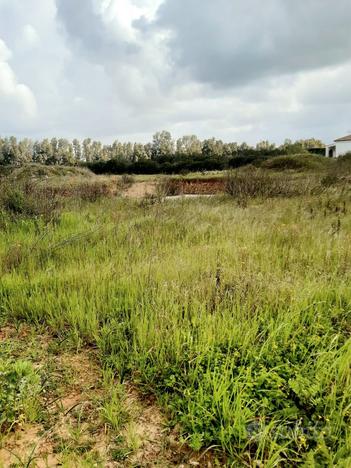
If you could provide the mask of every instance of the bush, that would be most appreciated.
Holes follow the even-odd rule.
[[[28,212],[29,207],[24,195],[23,191],[11,187],[11,188],[6,191],[3,198],[3,208],[7,211],[16,214],[23,214]]]
[[[148,159],[135,162],[120,161],[118,160],[102,161],[86,164],[95,174],[178,174],[190,172],[201,171],[222,170],[228,168],[228,162],[226,158],[218,157],[212,157],[194,156],[193,158],[185,157],[172,157],[168,159],[164,159],[157,161]]]
[[[246,155],[242,156],[238,156],[233,158],[229,160],[228,164],[229,168],[234,168],[232,169],[238,168],[249,165],[260,166],[263,162],[267,160],[267,157],[263,156],[251,155]]]
[[[51,193],[44,193],[38,190],[34,184],[30,182],[23,184],[16,184],[11,182],[4,186],[2,194],[0,194],[0,208],[12,215],[34,216],[40,216],[47,222],[56,218],[59,213],[60,204],[56,195]]]
[[[86,182],[88,183],[83,183],[78,185],[74,187],[72,195],[76,197],[86,201],[93,202],[101,198],[110,194],[110,190],[108,184],[104,183],[96,182],[90,183]]]

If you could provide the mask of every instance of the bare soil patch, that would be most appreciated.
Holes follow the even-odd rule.
[[[143,198],[149,195],[154,195],[156,190],[156,182],[135,182],[123,192],[123,196],[129,198]]]
[[[33,360],[38,370],[45,367],[51,370],[47,376],[50,381],[47,389],[41,396],[43,416],[38,423],[25,423],[15,425],[10,433],[0,435],[0,467],[23,466],[35,468],[66,466],[71,467],[91,466],[104,467],[188,467],[195,466],[212,467],[211,461],[191,452],[186,445],[181,443],[178,431],[170,428],[165,417],[153,398],[142,396],[132,384],[125,384],[125,398],[124,402],[127,419],[118,431],[113,430],[103,421],[100,411],[102,402],[107,398],[102,382],[101,372],[94,350],[87,348],[75,353],[70,350],[60,349],[52,337],[47,334],[35,335],[30,327],[22,326],[17,330],[11,327],[1,328],[0,335],[5,350],[10,348],[14,358]]]

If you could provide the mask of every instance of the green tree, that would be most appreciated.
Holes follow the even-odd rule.
[[[53,147],[51,143],[48,139],[44,139],[42,142],[36,141],[33,146],[33,162],[38,163],[51,165],[56,163],[53,157]]]
[[[2,145],[2,154],[3,164],[8,165],[19,165],[20,163],[20,153],[19,148],[16,137],[12,136],[4,139]]]
[[[210,138],[212,139],[207,139],[203,141],[202,148],[202,152],[203,156],[208,157],[219,157],[223,156],[224,150],[224,145],[222,141],[221,140],[217,140],[214,138]]]
[[[259,151],[271,151],[275,149],[275,145],[274,143],[270,143],[268,140],[264,140],[256,144],[256,150]]]
[[[91,162],[92,160],[91,140],[91,139],[89,138],[85,138],[82,145],[83,147],[83,160],[87,162]]]
[[[144,145],[140,143],[135,143],[133,147],[133,152],[132,161],[135,162],[140,160],[144,160],[148,158],[148,155]]]
[[[91,152],[91,160],[94,161],[98,161],[102,159],[102,143],[99,141],[93,141],[91,144],[90,148]]]
[[[74,156],[72,144],[66,139],[62,138],[58,140],[58,150],[57,148],[58,156],[58,163],[64,165],[70,165],[74,163]]]
[[[202,149],[202,144],[200,140],[198,139],[196,135],[185,135],[177,140],[176,146],[178,155],[183,156],[201,155]]]
[[[174,155],[174,142],[172,138],[171,133],[167,131],[162,131],[154,134],[152,144],[152,159],[156,160],[162,157],[168,157]]]
[[[33,155],[33,143],[30,139],[26,138],[25,138],[18,143],[19,158],[19,163],[22,164],[28,163],[32,161]]]
[[[79,140],[75,138],[72,142],[72,143],[74,158],[76,162],[80,162],[82,159],[82,150],[81,145]]]

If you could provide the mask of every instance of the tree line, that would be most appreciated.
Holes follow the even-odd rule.
[[[139,166],[142,170],[159,170],[164,166],[170,171],[178,166],[197,166],[193,169],[201,169],[200,164],[212,166],[222,166],[231,161],[233,166],[247,160],[265,158],[278,155],[304,153],[314,148],[323,148],[323,143],[317,139],[299,140],[295,141],[287,140],[279,146],[267,141],[260,142],[255,146],[251,146],[246,143],[226,143],[214,138],[201,140],[195,135],[186,135],[174,141],[169,131],[162,131],[154,134],[151,142],[145,144],[128,142],[124,143],[116,141],[111,144],[107,144],[87,138],[82,141],[75,139],[71,141],[61,138],[44,139],[40,141],[33,141],[27,138],[20,140],[13,136],[0,139],[0,165],[21,165],[29,163],[37,163],[49,165],[72,165],[85,164],[99,172],[127,172],[135,167],[137,174]]]

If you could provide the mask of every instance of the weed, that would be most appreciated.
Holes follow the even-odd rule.
[[[110,388],[110,392],[101,404],[100,413],[103,421],[115,432],[120,430],[126,422],[128,418],[128,414],[125,407],[125,397],[124,388],[121,384],[117,384]]]
[[[163,177],[163,178],[159,180],[156,186],[156,193],[161,197],[180,195],[182,192],[181,186],[180,179],[178,179],[167,177]]]
[[[40,381],[40,377],[30,362],[19,360],[13,362],[0,360],[0,432],[11,430],[12,427],[24,421],[34,422],[38,418],[39,410],[38,395],[41,389]]]

